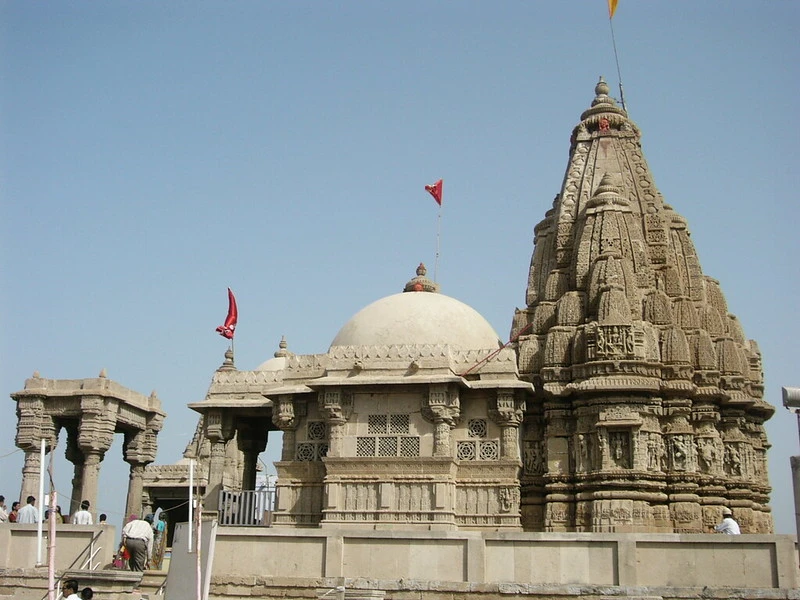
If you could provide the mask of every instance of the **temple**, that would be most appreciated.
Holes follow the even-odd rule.
[[[176,465],[150,466],[163,416],[156,397],[144,398],[101,379],[67,382],[32,379],[15,395],[20,421],[17,444],[26,450],[26,473],[38,465],[36,439],[56,440],[59,428],[68,429],[68,453],[76,455],[76,498],[94,498],[92,465],[101,457],[114,430],[126,433],[125,459],[132,463],[128,508],[172,510],[172,522],[185,520],[189,461],[195,461],[194,480],[204,495],[203,517],[218,523],[210,584],[220,597],[249,597],[253,585],[283,598],[323,586],[318,598],[353,584],[371,592],[347,598],[380,598],[377,590],[418,591],[433,599],[469,592],[550,594],[541,585],[587,586],[585,595],[597,595],[598,586],[618,586],[612,594],[680,598],[738,587],[737,597],[760,597],[765,588],[793,589],[800,581],[794,540],[773,534],[766,460],[769,445],[763,424],[775,411],[764,399],[761,354],[728,307],[719,282],[703,273],[685,220],[664,202],[642,153],[640,132],[600,78],[593,101],[572,132],[568,164],[560,192],[536,229],[524,308],[514,310],[508,341],[475,310],[442,292],[421,263],[405,286],[357,311],[321,353],[294,354],[285,339],[271,358],[253,370],[239,370],[230,349],[214,374],[205,398],[188,406],[200,415],[194,438]],[[257,492],[259,459],[272,433],[282,432],[275,504]],[[709,533],[729,507],[746,536],[685,535]]]
[[[569,161],[560,193],[536,229],[525,307],[514,315],[512,336],[518,336],[519,375],[536,387],[534,399],[528,401],[523,428],[525,462],[521,480],[524,529],[555,531],[630,531],[703,532],[720,519],[722,506],[732,507],[744,532],[772,532],[766,460],[768,444],[763,424],[775,411],[764,399],[761,356],[756,342],[746,339],[738,319],[729,312],[719,282],[703,274],[685,220],[662,200],[642,152],[639,129],[609,95],[608,85],[601,79],[595,89],[596,96],[572,133]]]
[[[368,305],[343,326],[325,354],[294,355],[284,341],[275,356],[253,371],[238,371],[230,353],[214,376],[205,401],[189,405],[203,416],[189,456],[199,456],[200,440],[205,444],[208,505],[219,509],[219,490],[253,490],[257,456],[265,449],[269,430],[283,431],[282,460],[277,463],[279,500],[274,517],[275,526],[308,527],[339,525],[542,531],[700,533],[719,522],[723,506],[732,508],[744,532],[772,533],[764,423],[775,411],[763,398],[761,358],[756,342],[746,339],[737,318],[729,313],[719,282],[703,274],[685,220],[663,201],[642,153],[639,129],[609,95],[608,86],[601,78],[591,104],[572,133],[569,160],[561,191],[536,229],[524,309],[515,311],[509,345],[470,307],[441,293],[422,265],[401,292]]]

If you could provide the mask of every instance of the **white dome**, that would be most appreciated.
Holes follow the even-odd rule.
[[[343,326],[330,346],[364,346],[446,344],[462,349],[496,349],[503,344],[490,324],[474,309],[455,299],[438,293],[426,292],[403,292],[383,298],[362,309]]]

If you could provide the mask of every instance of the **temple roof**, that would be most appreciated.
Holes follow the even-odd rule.
[[[608,85],[601,78],[595,88],[595,97],[572,132],[569,159],[561,190],[535,231],[534,249],[529,272],[525,309],[516,311],[511,336],[523,331],[519,347],[520,373],[541,382],[545,390],[560,395],[585,390],[610,390],[626,385],[644,389],[671,389],[684,394],[701,394],[751,407],[757,414],[770,415],[773,409],[764,401],[760,351],[754,341],[746,339],[737,318],[729,312],[719,282],[703,273],[685,220],[662,200],[642,151],[640,130],[610,95]],[[636,367],[637,376],[614,384],[614,377],[633,368],[619,361],[646,363],[648,367]],[[591,366],[602,361],[613,361],[601,369]]]
[[[502,345],[498,335],[487,321],[476,311],[467,305],[453,298],[438,293],[439,286],[427,278],[424,264],[419,264],[416,276],[405,285],[404,292],[379,299],[361,310],[342,327],[331,344],[331,349],[338,346],[435,345],[448,345],[456,349],[496,349]]]

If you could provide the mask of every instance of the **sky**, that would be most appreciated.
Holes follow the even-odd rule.
[[[437,276],[443,292],[473,306],[506,339],[515,307],[523,307],[534,229],[559,192],[567,163],[570,132],[594,97],[594,85],[602,74],[616,93],[619,82],[605,0],[517,1],[290,2],[0,1],[0,387],[0,493],[10,500],[19,493],[23,455],[14,445],[15,405],[10,398],[35,371],[53,380],[95,377],[105,368],[109,378],[146,395],[155,389],[168,416],[159,438],[158,465],[176,462],[193,434],[198,416],[185,405],[202,400],[228,343],[213,331],[225,319],[228,286],[235,291],[240,311],[235,346],[237,368],[252,369],[273,355],[283,335],[293,353],[324,353],[340,327],[363,306],[401,290],[420,262],[435,266],[438,210],[423,185],[445,179]],[[704,273],[719,280],[730,308],[763,353],[767,400],[777,407],[768,425],[773,509],[777,533],[795,533],[789,456],[799,454],[797,418],[781,406],[781,386],[800,386],[798,296],[797,118],[800,3],[790,0],[622,2],[612,22],[629,116],[640,126],[645,156],[666,202],[687,219]],[[122,519],[128,470],[119,434],[103,463],[98,509],[117,525]],[[56,453],[56,487],[68,497],[71,474],[63,432]],[[271,473],[281,444],[272,436],[263,458]]]

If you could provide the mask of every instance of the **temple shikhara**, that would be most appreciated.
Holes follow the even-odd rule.
[[[213,377],[205,399],[188,405],[200,415],[195,437],[178,464],[142,467],[155,458],[155,438],[164,416],[157,401],[126,392],[96,393],[96,379],[77,385],[31,379],[17,395],[21,445],[34,466],[39,433],[46,432],[54,446],[59,428],[66,428],[81,497],[94,490],[95,464],[113,431],[126,433],[125,458],[131,465],[130,512],[185,507],[189,458],[195,460],[206,509],[218,514],[221,525],[261,525],[264,506],[253,500],[260,454],[280,431],[282,447],[277,469],[277,502],[271,507],[269,527],[219,527],[214,565],[219,597],[239,597],[222,585],[232,574],[330,581],[362,577],[376,590],[380,581],[504,582],[655,586],[791,587],[797,583],[794,545],[766,534],[716,555],[722,537],[681,535],[708,533],[729,507],[744,533],[773,534],[766,457],[769,446],[764,426],[775,410],[764,399],[761,351],[728,308],[719,282],[703,272],[685,220],[661,197],[643,154],[640,131],[601,79],[571,136],[569,158],[561,189],[535,230],[524,308],[509,307],[510,337],[500,336],[484,317],[431,282],[422,263],[397,290],[356,312],[320,354],[298,355],[284,339],[273,356],[253,370],[240,370],[230,349]],[[429,564],[438,564],[436,577],[425,576]],[[34,482],[26,475],[23,492]],[[717,564],[725,553],[726,569]]]
[[[775,412],[764,399],[761,357],[756,341],[746,339],[738,319],[729,312],[719,282],[703,273],[685,220],[662,199],[643,155],[638,128],[609,95],[608,85],[601,80],[595,88],[596,97],[572,132],[569,162],[561,191],[536,229],[525,306],[515,314],[512,335],[519,334],[518,359],[520,378],[535,385],[535,394],[527,400],[522,434],[524,463],[521,477],[522,519],[524,529],[555,531],[653,531],[702,532],[719,520],[722,506],[731,506],[745,532],[772,532],[764,423]]]

